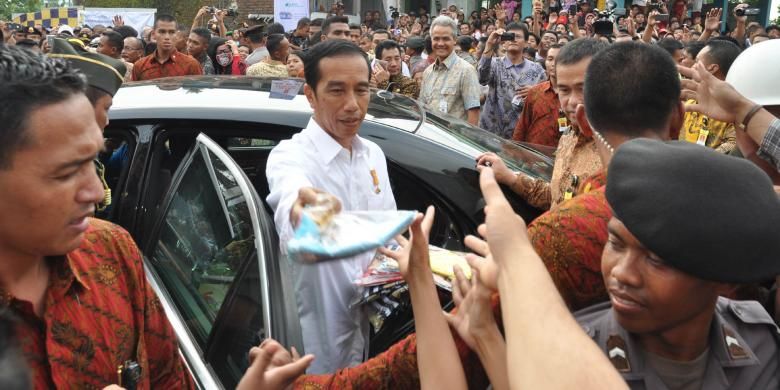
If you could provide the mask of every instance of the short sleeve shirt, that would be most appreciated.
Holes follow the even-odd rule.
[[[467,120],[467,110],[480,107],[480,87],[476,69],[458,56],[453,52],[443,61],[437,58],[436,62],[427,67],[423,74],[420,101],[431,109],[442,112],[463,120]]]
[[[132,79],[135,81],[156,79],[166,77],[193,75],[199,75],[203,74],[200,63],[192,57],[174,50],[169,59],[162,63],[159,62],[156,57],[157,53],[156,51],[151,54],[136,61],[133,68],[133,75]]]

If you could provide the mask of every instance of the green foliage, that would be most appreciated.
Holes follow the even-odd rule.
[[[780,17],[779,15],[776,19],[772,20],[770,20],[770,24],[780,25]],[[780,3],[777,8],[778,8],[778,13],[780,13]]]
[[[0,19],[5,20],[11,20],[12,13],[19,13],[34,12],[40,10],[41,6],[41,0],[0,0]]]

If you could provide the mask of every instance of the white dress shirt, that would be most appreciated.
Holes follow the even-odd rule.
[[[357,136],[353,140],[351,153],[323,130],[312,117],[305,129],[288,140],[283,141],[273,149],[269,157],[266,172],[270,191],[267,200],[273,210],[282,253],[286,255],[286,245],[293,235],[293,228],[290,222],[290,212],[301,188],[312,187],[325,191],[337,197],[341,202],[343,210],[396,210],[396,205],[389,181],[385,156],[377,144]],[[374,255],[373,251],[350,258],[310,265],[293,263],[293,274],[305,352],[317,356],[307,372],[313,374],[327,373],[361,363],[368,348],[368,321],[360,307],[349,307],[359,296],[359,291],[352,282],[364,273]],[[371,170],[377,173],[379,184],[375,185]]]

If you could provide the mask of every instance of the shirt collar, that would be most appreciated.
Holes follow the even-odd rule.
[[[441,65],[445,66],[447,70],[451,69],[459,58],[456,54],[454,50],[453,50],[449,56],[443,61],[442,61],[438,58],[436,58],[435,63],[437,67]]]
[[[169,58],[166,62],[170,61],[174,63],[178,62],[177,61],[177,56],[181,54],[174,48]],[[158,56],[158,52],[156,49],[152,54],[153,60],[158,63],[160,62],[158,61],[157,60]]]
[[[49,269],[49,283],[47,289],[47,294],[52,294],[57,297],[64,296],[70,289],[75,282],[86,290],[90,289],[87,283],[82,279],[75,263],[67,256],[60,256],[48,257],[43,261],[47,262]],[[12,294],[0,287],[0,307],[8,307],[15,298]]]
[[[503,63],[506,69],[511,69],[509,68],[516,67],[521,68],[525,66],[526,61],[524,58],[521,63],[517,64],[513,64],[510,59],[506,56],[504,56],[503,59]]]
[[[340,144],[331,136],[315,121],[314,117],[312,117],[304,131],[310,138],[315,147],[319,153],[318,154],[324,165],[328,165],[345,148]],[[352,142],[352,152],[356,155],[362,153],[365,149],[362,139],[356,135]]]
[[[644,352],[633,337],[616,320],[613,309],[610,308],[606,318],[605,335],[600,338],[607,342],[603,347],[608,358],[621,374],[625,380],[644,380],[648,388],[658,388],[650,385],[661,382],[659,377],[646,368]],[[713,317],[709,339],[710,354],[708,361],[706,378],[712,369],[719,373],[718,378],[727,380],[723,368],[741,367],[761,364],[748,344],[735,328],[730,325],[716,308]],[[712,362],[718,362],[719,366],[712,366]]]

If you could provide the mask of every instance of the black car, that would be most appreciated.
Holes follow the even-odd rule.
[[[116,95],[105,134],[108,150],[102,157],[106,167],[105,179],[113,190],[113,204],[99,215],[122,226],[130,232],[143,251],[149,279],[160,297],[179,339],[181,351],[199,387],[234,387],[247,366],[247,350],[269,336],[302,350],[300,328],[287,260],[281,259],[271,211],[265,201],[269,191],[265,175],[267,157],[275,145],[304,128],[311,117],[311,108],[302,93],[288,101],[271,92],[278,87],[278,79],[214,77],[167,78],[125,85]],[[399,209],[422,210],[431,203],[438,210],[431,234],[431,244],[454,250],[464,250],[463,239],[485,219],[475,163],[476,156],[489,150],[500,154],[511,169],[549,180],[552,169],[550,158],[531,148],[510,142],[450,117],[429,111],[411,99],[382,90],[372,91],[368,113],[359,134],[379,145],[386,155],[392,189]],[[413,330],[409,312],[372,337],[371,353],[375,355]],[[517,212],[529,221],[540,213],[515,195],[507,193]]]

